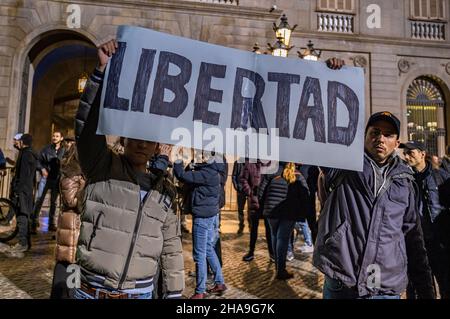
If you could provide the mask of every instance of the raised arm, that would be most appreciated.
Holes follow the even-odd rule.
[[[78,111],[76,115],[75,130],[79,158],[81,167],[84,173],[88,178],[93,175],[97,166],[104,165],[110,152],[107,146],[105,135],[96,135],[99,116],[100,100],[101,90],[104,77],[104,73],[109,57],[116,52],[117,44],[115,40],[112,40],[99,47],[98,52],[99,63],[87,82],[85,89],[81,97]]]

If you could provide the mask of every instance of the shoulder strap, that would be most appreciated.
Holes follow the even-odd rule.
[[[339,170],[335,177],[329,183],[327,190],[328,194],[330,194],[339,186],[340,186],[347,175],[347,171],[343,170]]]

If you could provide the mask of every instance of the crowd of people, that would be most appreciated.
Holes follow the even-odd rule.
[[[221,154],[202,154],[202,158],[185,166],[181,159],[170,163],[171,146],[124,137],[112,148],[107,145],[105,136],[96,134],[100,105],[100,96],[106,65],[118,46],[113,39],[98,48],[98,65],[87,82],[75,120],[75,138],[63,137],[62,132],[53,132],[52,143],[37,154],[32,148],[32,137],[28,134],[17,135],[14,144],[19,151],[11,191],[11,199],[17,208],[18,243],[10,248],[11,256],[19,256],[31,248],[30,237],[39,226],[39,215],[47,190],[51,191],[49,219],[49,231],[56,231],[55,266],[51,298],[102,299],[125,299],[180,298],[185,287],[185,274],[181,234],[181,218],[177,201],[181,189],[183,198],[182,212],[192,214],[192,237],[196,284],[192,299],[203,299],[209,294],[222,295],[227,289],[224,276],[220,244],[220,211],[225,203],[225,185],[228,174],[228,165]],[[313,253],[313,265],[325,275],[322,297],[333,299],[398,299],[406,289],[408,298],[435,298],[438,292],[441,298],[449,298],[450,280],[450,148],[441,162],[427,155],[426,147],[418,141],[400,142],[400,121],[391,112],[379,112],[370,116],[365,131],[363,172],[358,172],[279,161],[277,171],[267,175],[265,168],[273,163],[240,159],[233,164],[232,182],[237,194],[239,228],[237,234],[242,235],[245,228],[245,202],[250,236],[248,251],[241,259],[249,263],[254,260],[260,219],[264,222],[268,255],[276,270],[276,280],[288,280],[296,275],[286,269],[286,261],[293,260],[294,244],[299,234],[304,236],[301,253]],[[67,267],[73,264],[80,266],[81,285],[72,289],[67,286]],[[344,61],[331,58],[327,64],[332,70],[341,68]],[[40,175],[36,203],[33,194],[37,171]],[[58,193],[61,197],[61,211],[56,215]],[[171,171],[183,187],[176,189]],[[208,273],[212,273],[212,286],[207,286]],[[437,292],[433,278],[439,283]]]

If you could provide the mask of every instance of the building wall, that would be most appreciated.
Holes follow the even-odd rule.
[[[366,62],[366,107],[367,113],[388,109],[406,121],[405,93],[408,86],[414,78],[420,75],[431,74],[441,78],[447,99],[449,95],[450,75],[444,68],[450,61],[449,25],[446,25],[446,41],[411,40],[409,15],[410,0],[389,1],[379,0],[356,0],[354,34],[327,33],[317,31],[317,0],[240,0],[238,5],[226,3],[222,0],[188,1],[174,0],[170,1],[132,0],[124,2],[117,0],[20,0],[1,0],[0,7],[0,146],[8,152],[12,151],[10,141],[17,131],[19,105],[23,85],[22,77],[28,51],[51,30],[69,30],[66,24],[68,4],[79,4],[81,8],[81,28],[75,30],[97,45],[114,36],[118,25],[127,24],[151,28],[181,36],[249,51],[255,42],[262,44],[275,41],[272,26],[283,10],[287,15],[291,25],[298,24],[291,43],[296,46],[289,56],[296,57],[297,48],[304,47],[308,40],[312,40],[317,48],[324,50],[323,57],[336,56],[345,58],[348,64],[356,60]],[[381,28],[370,29],[367,25],[367,6],[374,3],[381,7]],[[398,62],[403,59],[409,62],[409,70],[403,73],[398,70]],[[448,18],[450,15],[450,5],[446,6]],[[273,3],[278,7],[269,13]],[[406,126],[401,134],[406,138]]]

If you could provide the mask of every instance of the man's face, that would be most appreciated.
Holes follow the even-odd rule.
[[[378,163],[383,164],[389,156],[393,153],[400,143],[398,139],[398,136],[394,127],[391,123],[384,121],[378,121],[371,125],[368,130],[365,139],[365,148],[374,160]]]
[[[62,142],[63,138],[60,132],[54,132],[52,136],[52,144],[58,144]]]
[[[21,146],[21,141],[19,140],[14,139],[13,142],[13,147],[17,149],[18,150],[20,150]]]
[[[156,149],[157,144],[156,142],[152,142],[134,139],[128,138],[124,138],[124,156],[129,160],[131,164],[137,166],[146,164],[154,154]]]
[[[426,153],[417,149],[409,150],[411,149],[405,149],[404,151],[404,155],[405,159],[409,166],[416,168],[425,162],[425,157]]]

